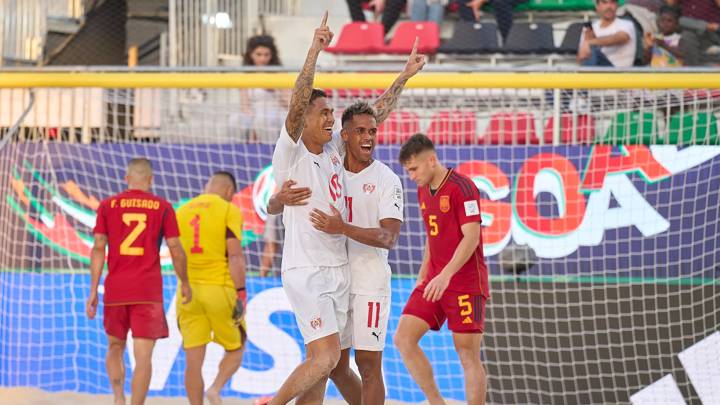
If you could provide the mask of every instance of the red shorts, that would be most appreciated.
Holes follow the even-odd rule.
[[[163,305],[162,303],[140,303],[136,304],[104,305],[104,326],[107,334],[122,340],[127,338],[128,330],[131,330],[133,338],[139,338],[156,339],[168,337],[169,333]]]
[[[403,315],[413,315],[427,322],[432,330],[439,330],[443,323],[448,319],[448,327],[452,332],[461,333],[483,333],[484,327],[486,298],[480,294],[450,291],[446,290],[441,299],[435,302],[431,302],[423,298],[424,286],[413,289],[403,311]]]

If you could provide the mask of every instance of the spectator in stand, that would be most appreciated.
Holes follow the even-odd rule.
[[[410,0],[410,17],[412,21],[432,21],[439,25],[441,24],[443,17],[444,9],[448,2],[448,0]]]
[[[247,142],[275,143],[283,123],[289,101],[289,93],[285,90],[262,89],[257,88],[240,91],[241,112],[237,117],[240,126],[246,134]],[[243,57],[243,65],[259,67],[268,66],[280,66],[281,62],[272,36],[264,35],[249,37]]]
[[[636,35],[641,38],[645,33],[650,32],[654,34],[658,32],[657,22],[661,6],[666,5],[665,0],[626,0],[623,6],[618,8],[617,14],[626,18],[632,19],[636,24]]]
[[[499,29],[504,40],[506,40],[513,24],[513,8],[528,1],[528,0],[456,0],[458,4],[458,12],[461,20],[466,21],[479,21],[482,14],[481,9],[485,4],[489,4],[493,6],[495,14],[495,18]]]
[[[643,60],[644,64],[649,64],[654,67],[678,67],[683,65],[682,60],[684,56],[680,33],[678,32],[679,28],[680,11],[676,8],[671,6],[664,6],[659,10],[658,25],[660,31],[660,35],[655,35],[651,32],[644,32],[644,55]]]
[[[618,7],[617,0],[596,0],[596,10],[600,19],[586,26],[580,44],[577,55],[577,62],[584,66],[603,66],[623,68],[633,67],[636,51],[636,34],[634,25],[631,21],[617,18],[616,12]]]
[[[720,0],[668,0],[668,4],[675,6],[679,5],[681,9],[681,17],[679,21],[682,32],[683,46],[685,53],[685,65],[694,66],[706,64],[720,64]]]
[[[383,15],[381,20],[384,27],[384,32],[387,34],[398,20],[401,13],[406,6],[407,0],[347,0],[348,7],[351,15],[352,21],[366,21],[362,5],[364,3],[369,3],[370,6],[374,8],[374,12],[376,16]]]

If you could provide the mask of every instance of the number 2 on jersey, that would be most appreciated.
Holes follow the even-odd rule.
[[[120,254],[127,256],[142,256],[144,253],[144,247],[133,247],[132,245],[146,228],[147,214],[141,213],[124,213],[122,216],[123,223],[127,226],[131,226],[132,223],[136,223],[132,230],[122,242],[120,246]]]
[[[193,227],[193,244],[190,250],[190,254],[203,254],[203,249],[200,245],[200,215],[195,215],[189,224]]]
[[[373,325],[373,318],[374,320],[374,328],[378,328],[379,323],[380,309],[380,302],[368,302],[368,310],[367,327],[372,329]],[[375,310],[374,313],[374,319],[373,316],[373,306]]]

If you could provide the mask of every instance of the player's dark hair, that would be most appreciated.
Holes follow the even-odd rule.
[[[322,90],[318,89],[313,89],[310,97],[309,103],[312,104],[315,99],[320,98],[327,98],[327,94]]]
[[[363,115],[370,115],[377,120],[377,115],[375,109],[365,101],[357,101],[345,109],[342,115],[341,122],[343,127],[356,116]]]
[[[246,47],[246,51],[243,56],[243,66],[254,66],[251,55],[254,50],[259,47],[265,47],[270,50],[271,56],[268,66],[277,66],[281,65],[277,48],[274,42],[274,37],[267,35],[260,35],[249,38]]]
[[[399,160],[402,165],[415,156],[428,150],[433,151],[435,150],[434,145],[431,139],[422,133],[418,133],[410,137],[401,147],[399,155]]]
[[[235,178],[233,174],[227,171],[217,171],[213,173],[213,177],[216,176],[224,176],[231,182],[233,186],[233,190],[237,191],[237,183]]]
[[[668,14],[672,15],[675,19],[678,22],[681,16],[681,11],[677,7],[668,5],[662,5],[659,10],[658,15]]]

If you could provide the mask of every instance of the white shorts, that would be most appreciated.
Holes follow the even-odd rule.
[[[383,351],[387,337],[387,331],[390,309],[390,296],[364,295],[350,294],[350,311],[345,333],[341,334],[344,336],[349,334],[352,338],[352,346],[355,350],[378,351]]]
[[[284,290],[295,315],[297,324],[306,344],[316,340],[345,330],[348,317],[350,277],[349,266],[345,265],[336,267],[303,267],[284,270],[281,277]]]

